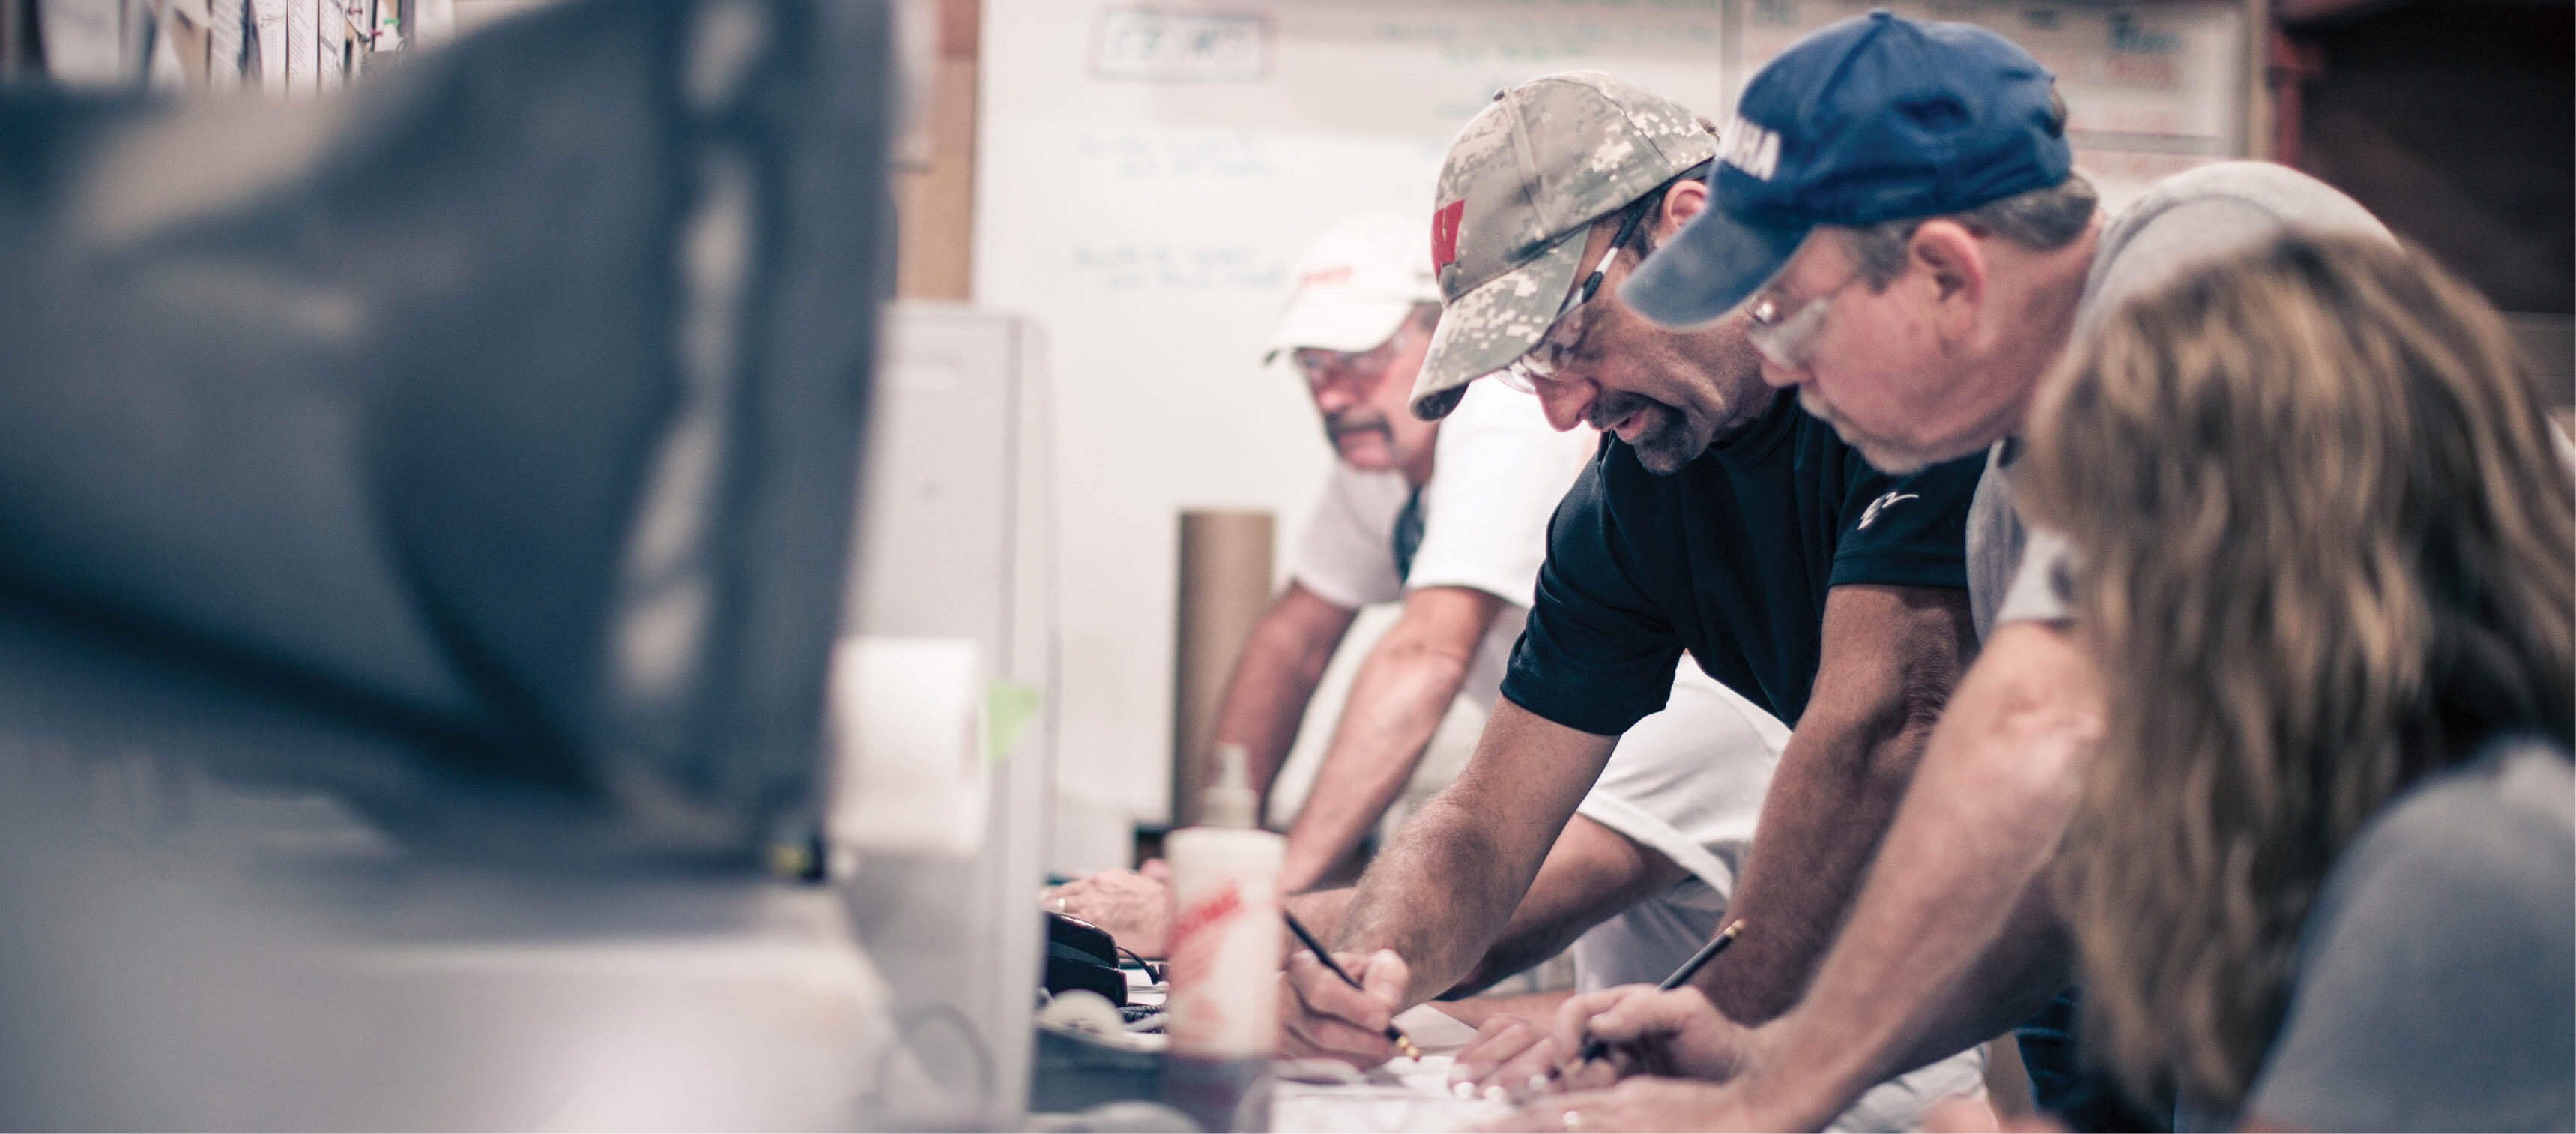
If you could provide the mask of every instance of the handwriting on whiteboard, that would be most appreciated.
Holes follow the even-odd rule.
[[[1257,82],[1268,76],[1273,32],[1266,14],[1199,11],[1169,12],[1143,8],[1104,8],[1099,14],[1092,46],[1091,71],[1099,79],[1153,82]]]
[[[1257,136],[1248,132],[1228,131],[1211,132],[1126,130],[1086,130],[1077,137],[1074,149],[1085,176],[1126,181],[1162,181],[1196,183],[1218,180],[1265,180],[1282,173]]]
[[[1161,290],[1189,293],[1228,292],[1273,296],[1283,289],[1286,277],[1286,259],[1273,250],[1245,242],[1168,240],[1076,242],[1063,268],[1076,286],[1098,292],[1120,293]]]

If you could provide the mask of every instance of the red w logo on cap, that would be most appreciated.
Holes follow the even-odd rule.
[[[1465,200],[1461,199],[1435,209],[1431,229],[1432,256],[1436,273],[1457,261],[1457,245]]]

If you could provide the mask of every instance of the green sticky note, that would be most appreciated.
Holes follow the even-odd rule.
[[[988,684],[985,699],[984,760],[989,765],[997,765],[1009,756],[1043,706],[1043,693],[1038,687],[998,680]]]

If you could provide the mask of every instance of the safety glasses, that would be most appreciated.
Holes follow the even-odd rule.
[[[1582,340],[1585,321],[1572,317],[1596,295],[1605,280],[1607,270],[1644,218],[1645,208],[1631,208],[1595,268],[1562,304],[1538,342],[1493,375],[1506,386],[1525,393],[1535,393],[1537,381],[1553,379],[1557,371]]]

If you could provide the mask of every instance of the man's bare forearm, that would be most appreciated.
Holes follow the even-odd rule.
[[[1688,878],[1690,873],[1662,853],[1579,814],[1568,820],[1501,932],[1467,976],[1441,994],[1444,1000],[1470,996],[1561,952],[1591,928]]]
[[[1665,855],[1580,815],[1569,819],[1498,936],[1463,980],[1440,994],[1445,1002],[1473,996],[1491,984],[1559,953],[1590,928],[1687,878],[1689,873]],[[1338,887],[1289,897],[1289,908],[1317,935],[1329,941],[1338,936],[1355,889]]]
[[[1506,700],[1498,702],[1466,770],[1459,780],[1429,802],[1378,857],[1360,881],[1335,940],[1339,950],[1394,949],[1410,966],[1408,1002],[1417,1003],[1447,989],[1468,973],[1504,928],[1557,838],[1606,761],[1616,738],[1583,733],[1548,721]]]
[[[1801,1003],[1762,1029],[1772,1055],[1744,1089],[1761,1114],[1783,1128],[1807,1129],[1830,1119],[1871,1084],[1982,1040],[2016,1021],[2062,985],[2066,970],[2062,943],[2046,901],[2046,873],[2077,799],[2085,757],[2099,732],[2098,696],[2087,661],[2061,630],[2016,623],[1997,633],[1941,721],[1850,918]]]
[[[1234,666],[1214,725],[1214,741],[1245,746],[1249,777],[1265,805],[1273,783],[1295,739],[1306,707],[1355,612],[1334,606],[1293,582],[1272,604],[1256,624]],[[1189,759],[1205,759],[1205,753],[1191,753]]]
[[[1730,1019],[1749,1025],[1769,1020],[1794,1004],[1833,940],[1906,791],[1935,723],[1974,645],[1964,592],[1952,588],[1836,587],[1825,615],[1823,662],[1810,700],[1766,793],[1753,847],[1729,909],[1749,927],[1725,962],[1703,971],[1699,986]]]
[[[1522,869],[1476,814],[1443,795],[1425,804],[1394,845],[1381,852],[1364,875],[1347,910],[1336,950],[1392,949],[1407,960],[1412,975],[1406,1002],[1429,1000],[1467,974],[1501,930],[1535,870],[1535,859]]]
[[[1741,874],[1728,916],[1744,919],[1749,928],[1722,966],[1711,966],[1697,983],[1728,1018],[1750,1025],[1770,1020],[1793,1005],[1836,934],[1901,797],[1903,785],[1886,783],[1890,770],[1910,768],[1924,741],[1919,730],[1871,731],[1866,721],[1851,728],[1811,734],[1801,730],[1784,753],[1756,827],[1757,841]]]
[[[1311,932],[1324,942],[1331,943],[1339,937],[1355,890],[1349,886],[1290,895],[1285,900],[1286,907]],[[1291,934],[1289,947],[1292,952],[1303,947]]]
[[[1408,783],[1436,729],[1463,684],[1476,650],[1507,602],[1487,592],[1460,586],[1427,586],[1407,594],[1400,618],[1371,649],[1355,677],[1317,778],[1290,831],[1281,884],[1292,891],[1312,887],[1374,826]]]
[[[1282,886],[1292,891],[1308,889],[1363,839],[1409,783],[1434,733],[1465,679],[1469,660],[1464,654],[1431,649],[1382,649],[1371,654],[1355,678],[1334,738],[1290,833],[1282,873]]]

